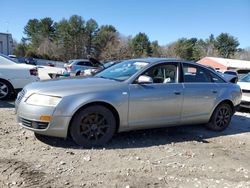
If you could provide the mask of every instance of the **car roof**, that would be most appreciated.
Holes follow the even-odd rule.
[[[140,61],[143,61],[149,63],[165,62],[184,62],[197,64],[191,61],[184,60],[180,60],[172,58],[165,58],[151,57],[147,57],[149,58],[145,58],[131,59],[128,60]]]
[[[75,62],[80,61],[90,61],[87,59],[72,59],[68,61],[70,62],[77,61]]]

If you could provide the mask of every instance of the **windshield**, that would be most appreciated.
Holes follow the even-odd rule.
[[[240,79],[240,82],[250,82],[250,74],[248,74],[244,76]]]
[[[134,60],[127,60],[112,66],[95,75],[95,77],[99,77],[121,81],[125,81],[137,72],[144,67],[148,65],[148,64],[149,63],[140,61]]]

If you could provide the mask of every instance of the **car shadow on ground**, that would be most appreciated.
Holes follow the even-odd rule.
[[[10,100],[5,100],[1,101],[0,99],[0,108],[14,108],[15,107],[14,102],[12,99]]]
[[[232,121],[229,127],[225,130],[221,132],[214,132],[209,130],[203,125],[193,125],[174,127],[153,129],[133,131],[116,134],[110,142],[106,144],[102,147],[95,149],[117,149],[140,148],[149,147],[181,142],[191,141],[195,141],[205,143],[209,143],[209,138],[231,135],[236,135],[238,134],[250,132],[250,118],[246,116],[246,114],[243,110],[243,113],[239,114],[233,116]],[[55,138],[51,137],[38,135],[36,134],[37,139],[51,146],[56,147],[68,148],[77,149],[84,149],[81,147],[76,145],[70,138],[66,139]]]

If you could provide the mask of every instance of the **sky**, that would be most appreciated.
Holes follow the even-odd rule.
[[[109,24],[114,26],[122,34],[126,36],[134,36],[140,32],[146,33],[151,41],[157,40],[160,45],[165,45],[175,41],[180,38],[189,38],[193,37],[205,39],[211,34],[217,36],[224,31],[237,38],[240,43],[240,48],[246,48],[250,47],[250,0],[35,0],[1,0],[0,5],[1,9],[0,16],[0,32],[8,32],[12,34],[13,38],[19,41],[24,35],[23,30],[29,19],[35,18],[40,19],[46,17],[50,17],[55,21],[59,21],[63,18],[68,18],[73,15],[81,15],[85,21],[91,18],[96,20],[99,25],[104,25]]]

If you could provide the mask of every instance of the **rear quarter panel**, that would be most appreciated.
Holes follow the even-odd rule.
[[[228,100],[232,102],[234,106],[235,107],[239,105],[241,101],[242,95],[241,89],[240,89],[239,85],[231,83],[221,83],[217,85],[221,88],[219,89],[219,93],[218,97],[216,101],[216,103],[212,112],[211,111],[211,116],[216,107],[223,101]]]
[[[31,76],[29,72],[29,69],[25,67],[8,66],[1,66],[0,69],[0,78],[7,80],[11,83],[14,88],[14,89],[21,88],[22,88],[27,84],[33,81],[37,81],[38,79],[39,78],[35,76]]]

